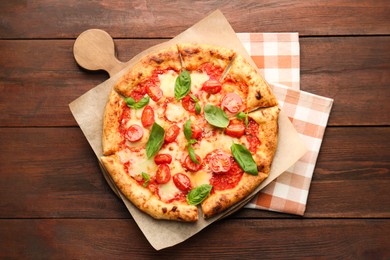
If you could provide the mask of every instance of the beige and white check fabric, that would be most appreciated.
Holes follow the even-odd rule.
[[[279,101],[279,105],[287,115],[294,126],[306,144],[309,151],[298,161],[286,171],[257,194],[245,207],[248,208],[263,209],[299,215],[303,215],[305,211],[310,185],[316,162],[333,102],[330,98],[323,97],[299,90],[299,76],[300,72],[299,53],[299,37],[297,33],[237,33],[238,36],[257,65],[259,70],[272,87],[274,93]]]

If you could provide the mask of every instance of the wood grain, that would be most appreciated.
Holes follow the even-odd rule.
[[[126,218],[131,217],[122,204],[110,189],[100,172],[97,161],[85,138],[79,128],[48,128],[0,128],[0,143],[2,148],[0,170],[0,218]],[[390,217],[390,197],[388,191],[390,183],[390,139],[390,129],[383,127],[352,127],[348,128],[328,128],[314,176],[305,217],[332,217],[347,218],[364,217],[377,218]],[[271,217],[284,218],[288,216],[275,213],[271,214],[260,211],[246,210],[235,215],[234,218],[266,218]]]
[[[74,60],[72,51],[74,40],[69,40],[0,40],[0,53],[7,53],[0,60],[0,90],[8,95],[0,95],[0,126],[72,126],[76,125],[68,107],[69,103],[108,78],[107,74],[103,72],[90,73],[80,69]],[[302,56],[301,89],[316,94],[330,97],[335,99],[329,125],[390,125],[390,101],[390,92],[387,88],[390,84],[390,63],[390,37],[330,37],[328,38],[302,38],[300,42]],[[119,60],[126,61],[141,51],[164,40],[115,40]],[[47,43],[52,47],[47,49]],[[17,103],[19,108],[14,108]]]
[[[82,32],[91,28],[98,28],[107,31],[114,37],[127,38],[170,38],[180,33],[216,9],[220,9],[237,32],[287,32],[296,31],[303,35],[377,35],[390,33],[390,7],[387,0],[367,1],[324,1],[316,2],[295,0],[291,1],[285,1],[271,0],[255,2],[246,1],[242,2],[213,0],[206,3],[195,1],[120,1],[82,1],[70,0],[65,3],[61,1],[43,1],[37,2],[15,1],[2,1],[0,8],[0,38],[75,38]]]
[[[385,220],[329,220],[325,219],[313,220],[258,220],[254,219],[244,220],[225,220],[216,223],[184,242],[174,247],[158,251],[153,250],[137,226],[132,220],[100,219],[91,219],[85,220],[75,219],[63,220],[1,220],[0,225],[0,232],[3,238],[1,255],[6,258],[54,258],[79,259],[92,258],[96,259],[117,258],[125,259],[133,257],[140,259],[147,259],[158,257],[180,259],[197,258],[204,259],[233,257],[237,259],[281,258],[292,259],[309,257],[313,258],[362,259],[390,258],[388,233],[390,222]]]

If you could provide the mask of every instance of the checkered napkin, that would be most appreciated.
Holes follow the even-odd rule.
[[[309,151],[298,161],[285,172],[259,192],[245,207],[248,208],[263,209],[299,215],[304,215],[310,185],[316,162],[331,109],[333,103],[333,99],[323,97],[299,90],[300,73],[299,52],[299,38],[298,33],[238,33],[237,35],[253,59],[259,70],[270,84],[274,93],[279,101],[279,105],[287,115],[305,143]]]

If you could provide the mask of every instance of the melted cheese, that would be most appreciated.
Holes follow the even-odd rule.
[[[209,79],[209,76],[205,73],[196,72],[192,72],[191,75],[191,90],[193,93],[197,93],[202,87],[203,83]]]
[[[176,194],[180,192],[180,191],[175,185],[173,182],[174,181],[171,181],[165,184],[159,185],[159,194],[161,198],[163,201],[167,201],[174,198]]]
[[[166,116],[169,121],[174,122],[185,121],[182,119],[188,118],[188,111],[186,111],[179,103],[179,105],[171,103],[168,103],[166,109]]]
[[[176,79],[178,75],[175,71],[171,70],[170,70],[166,72],[168,73],[160,74],[158,76],[161,84],[160,87],[163,92],[163,95],[166,97],[174,97],[174,90]]]

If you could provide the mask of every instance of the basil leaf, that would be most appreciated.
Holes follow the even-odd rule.
[[[229,122],[229,120],[225,112],[220,108],[216,106],[210,104],[206,104],[204,108],[205,119],[209,122],[208,123],[214,126],[221,128],[225,128],[228,126]]]
[[[157,153],[161,148],[164,142],[164,136],[165,132],[163,128],[155,122],[154,123],[151,130],[149,138],[146,145],[146,154],[148,159],[149,159]]]
[[[199,102],[198,98],[194,95],[193,94],[189,94],[190,96],[194,101],[195,102]]]
[[[148,104],[150,99],[149,96],[146,96],[137,102],[131,97],[129,97],[125,98],[125,101],[128,107],[135,109],[140,109],[147,105]]]
[[[201,112],[201,107],[197,101],[195,105],[195,110],[196,114],[200,114]]]
[[[184,134],[185,136],[188,141],[191,139],[192,134],[191,125],[191,121],[188,119],[184,125],[184,130],[183,128]]]
[[[213,187],[212,185],[207,184],[203,184],[193,189],[187,194],[186,199],[189,205],[196,205],[200,204],[203,200],[205,200],[210,193]]]
[[[235,160],[236,160],[242,170],[249,174],[257,176],[258,174],[257,166],[254,160],[250,151],[244,146],[240,144],[233,143],[231,147],[231,151]]]
[[[237,119],[241,120],[245,118],[246,116],[247,118],[247,114],[241,111],[242,112],[240,112],[236,115]]]
[[[236,116],[237,119],[242,120],[244,119],[245,126],[247,127],[249,122],[248,115],[248,114],[243,112],[239,112]]]
[[[191,139],[188,141],[188,145],[191,145],[197,143],[197,140],[195,139]]]
[[[191,83],[191,79],[190,74],[187,70],[183,70],[176,79],[174,91],[175,97],[177,100],[181,100],[184,97],[190,92]]]
[[[188,146],[188,150],[190,158],[194,163],[199,164],[201,163],[197,160],[196,155],[192,146]]]
[[[145,181],[143,184],[143,187],[147,187],[150,181],[150,177],[147,173],[143,172],[141,173],[143,178]]]

